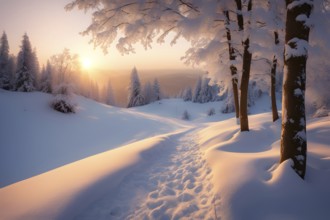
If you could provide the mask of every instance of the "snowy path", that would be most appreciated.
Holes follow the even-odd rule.
[[[194,131],[177,138],[175,146],[168,146],[175,148],[169,152],[169,155],[157,155],[159,158],[154,165],[128,176],[123,182],[116,193],[109,193],[78,215],[76,219],[177,219],[216,219],[217,205],[219,202],[213,192],[213,187],[211,183],[211,171],[208,167],[203,154],[194,140]]]

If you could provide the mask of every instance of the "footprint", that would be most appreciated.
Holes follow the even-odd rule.
[[[197,186],[194,190],[195,193],[199,193],[203,190],[203,186],[202,185],[198,185],[200,186]]]
[[[180,201],[185,202],[191,201],[194,197],[194,196],[188,193],[184,193],[182,194],[178,197],[179,202]]]
[[[147,202],[147,205],[149,209],[154,209],[162,205],[164,202],[163,200],[159,200],[157,201],[151,202]]]
[[[149,193],[148,197],[149,195],[149,198],[155,199],[158,198],[159,195],[157,191]]]

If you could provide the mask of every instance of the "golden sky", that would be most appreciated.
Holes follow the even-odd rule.
[[[185,50],[189,47],[188,43],[183,40],[179,40],[177,44],[171,47],[168,43],[161,45],[155,44],[152,50],[145,51],[142,46],[136,44],[136,54],[123,56],[112,46],[109,50],[109,54],[105,55],[99,47],[95,51],[92,45],[88,44],[90,38],[87,36],[82,36],[78,33],[82,31],[90,24],[91,16],[81,11],[74,10],[70,12],[65,12],[64,7],[71,0],[0,0],[0,31],[6,31],[8,37],[10,49],[10,53],[17,55],[23,34],[27,32],[33,47],[36,47],[39,60],[42,65],[51,55],[59,53],[65,48],[69,48],[71,52],[79,54],[82,59],[88,59],[91,63],[91,67],[101,69],[131,69],[134,65],[139,69],[170,69],[187,68],[179,58],[185,54]]]

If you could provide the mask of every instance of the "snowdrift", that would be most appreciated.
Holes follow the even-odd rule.
[[[250,117],[250,132],[240,132],[233,119],[213,124],[199,132],[201,147],[205,150],[207,159],[213,171],[213,183],[222,202],[216,205],[222,219],[261,219],[328,219],[330,215],[329,205],[330,201],[330,117],[309,120],[307,128],[308,147],[307,170],[305,182],[292,170],[290,159],[279,165],[280,151],[280,131],[281,125],[280,121],[272,123],[270,113],[254,115]]]
[[[90,156],[134,142],[145,138],[167,133],[182,127],[180,124],[166,118],[148,114],[139,114],[133,110],[122,109],[104,105],[88,99],[78,96],[75,97],[75,101],[78,105],[78,109],[76,114],[64,114],[53,110],[50,106],[53,96],[46,94],[37,92],[29,93],[11,92],[0,90],[0,98],[1,102],[0,113],[0,138],[1,142],[0,153],[0,188],[8,185]]]
[[[104,193],[115,192],[118,186],[124,178],[134,172],[138,172],[146,166],[150,166],[158,157],[158,155],[163,154],[172,149],[170,146],[173,145],[167,136],[158,136],[130,144],[123,147],[108,151],[70,164],[0,189],[0,219],[19,219],[30,220],[59,219],[71,219],[85,208],[92,202],[103,195]]]

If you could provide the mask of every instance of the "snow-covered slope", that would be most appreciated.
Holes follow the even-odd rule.
[[[37,92],[30,93],[8,92],[0,89],[0,98],[1,102],[0,113],[0,138],[1,142],[0,155],[0,187],[34,176],[58,167],[84,158],[102,152],[155,135],[167,133],[182,127],[174,121],[166,118],[153,115],[141,114],[126,109],[122,109],[104,105],[82,97],[77,96],[75,101],[78,103],[78,112],[75,114],[65,114],[51,110],[49,103],[54,98],[50,95]]]
[[[280,151],[280,131],[281,125],[280,120],[272,124],[270,112],[256,115],[250,117],[250,132],[241,133],[232,119],[216,123],[200,131],[200,145],[206,152],[206,156],[214,175],[213,181],[217,195],[221,200],[216,206],[220,210],[222,219],[300,219],[320,219],[329,219],[330,213],[329,207],[330,201],[330,117],[309,120],[307,128],[308,148],[307,168],[305,181],[296,175],[292,168],[289,160],[279,165]]]
[[[0,91],[0,133],[1,141],[0,150],[1,180],[3,185],[0,189],[0,219],[144,219],[257,219],[328,219],[330,196],[330,117],[308,120],[308,163],[306,180],[302,181],[290,168],[290,160],[278,166],[281,122],[272,123],[269,111],[269,97],[263,96],[251,110],[250,132],[241,133],[232,114],[224,115],[219,112],[221,103],[198,104],[174,99],[164,100],[148,105],[127,110],[106,106],[81,97],[76,97],[79,109],[77,114],[65,115],[51,110],[48,104],[52,97],[39,93],[21,93]],[[182,121],[181,117],[184,110],[188,111],[192,117],[190,121]],[[216,109],[216,114],[208,117],[205,112],[212,107]]]

